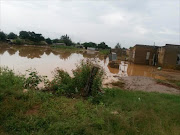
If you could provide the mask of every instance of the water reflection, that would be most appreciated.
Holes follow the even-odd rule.
[[[24,57],[26,57],[31,59],[38,58],[42,58],[40,57],[44,54],[44,50],[38,49],[37,47],[37,49],[33,47],[34,48],[28,48],[30,47],[26,48],[23,48],[19,50],[19,56]]]
[[[0,46],[0,54],[2,54],[3,55],[5,51],[6,51],[11,47],[7,46]]]
[[[13,55],[18,51],[12,48],[8,48],[7,51],[10,55]]]
[[[155,71],[157,71],[157,69],[155,67],[151,66],[142,65],[128,64],[127,72],[128,76],[144,76],[153,78],[158,79],[164,80],[166,79],[162,76],[157,75]]]
[[[77,64],[82,60],[87,58],[90,59],[95,60],[103,67],[105,71],[107,76],[106,81],[111,81],[117,79],[118,77],[135,76],[144,76],[162,79],[161,76],[154,74],[155,69],[154,67],[139,65],[130,64],[123,61],[118,61],[116,62],[116,66],[112,66],[110,60],[109,62],[109,58],[107,58],[98,54],[97,52],[93,51],[89,51],[73,52],[55,49],[49,48],[51,47],[19,46],[1,46],[0,44],[0,66],[7,66],[12,69],[14,69],[16,73],[17,72],[25,73],[26,70],[30,68],[35,68],[41,75],[45,75],[49,76],[50,80],[52,78],[52,74],[50,73],[55,70],[54,69],[58,67],[70,73],[71,74],[73,69],[75,69]]]
[[[71,52],[63,52],[65,53],[61,53],[59,56],[59,58],[64,60],[68,59],[71,55]]]

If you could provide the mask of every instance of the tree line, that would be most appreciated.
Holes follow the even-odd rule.
[[[108,45],[104,42],[99,43],[101,44],[92,43],[94,42],[77,43],[73,42],[70,37],[66,34],[67,35],[63,35],[59,38],[54,39],[48,38],[46,38],[41,34],[29,31],[20,31],[18,35],[12,32],[11,32],[8,34],[5,33],[1,31],[0,34],[0,41],[2,42],[6,42],[7,40],[11,40],[13,43],[14,44],[20,45],[27,44],[41,45],[50,44],[48,45],[59,43],[63,43],[67,45],[65,46],[70,46],[81,45],[85,47],[90,47],[104,49],[109,49]]]

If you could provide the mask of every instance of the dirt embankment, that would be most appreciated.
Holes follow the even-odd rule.
[[[180,90],[179,90],[175,88],[170,87],[163,85],[157,83],[155,79],[147,77],[137,76],[128,76],[130,77],[125,77],[121,78],[124,82],[125,83],[124,88],[124,89],[133,90],[137,90],[149,92],[158,92],[163,93],[176,94],[180,94]]]

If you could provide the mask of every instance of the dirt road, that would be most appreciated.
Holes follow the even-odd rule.
[[[180,90],[166,86],[165,85],[157,84],[157,82],[152,78],[140,76],[130,76],[128,77],[124,77],[120,78],[124,81],[124,84],[125,82],[124,89],[133,90],[137,90],[149,92],[158,92],[163,93],[176,94],[180,94]]]

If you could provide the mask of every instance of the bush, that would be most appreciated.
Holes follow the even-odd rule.
[[[73,71],[73,77],[72,77],[66,72],[62,70],[58,69],[55,70],[54,78],[50,85],[49,84],[49,89],[53,90],[54,91],[58,94],[62,94],[71,95],[75,94],[82,95],[87,84],[87,81],[90,75],[90,73],[93,68],[93,67],[97,66],[92,62],[88,60],[86,61],[82,61],[79,66],[77,66],[76,70]],[[103,70],[100,67],[92,83],[91,92],[89,95],[90,96],[96,96],[100,92],[102,85]]]
[[[37,74],[39,73],[35,70],[29,69],[30,70],[25,70],[29,73],[28,76],[25,80],[24,85],[25,88],[35,89],[39,89],[38,86],[40,83],[45,83],[49,81],[45,78],[48,76],[41,76]]]
[[[25,44],[25,41],[22,39],[18,38],[18,39],[13,40],[13,43],[17,45],[21,45]]]
[[[5,90],[16,90],[14,91],[18,90],[23,89],[24,78],[23,76],[19,76],[15,75],[13,71],[7,68],[1,68],[0,66],[0,86],[1,92]]]
[[[52,81],[50,85],[51,90],[56,92],[56,94],[64,94],[64,93],[68,94],[72,93],[70,94],[74,93],[74,91],[72,85],[72,79],[68,73],[64,71],[57,68],[55,71],[54,79]]]

